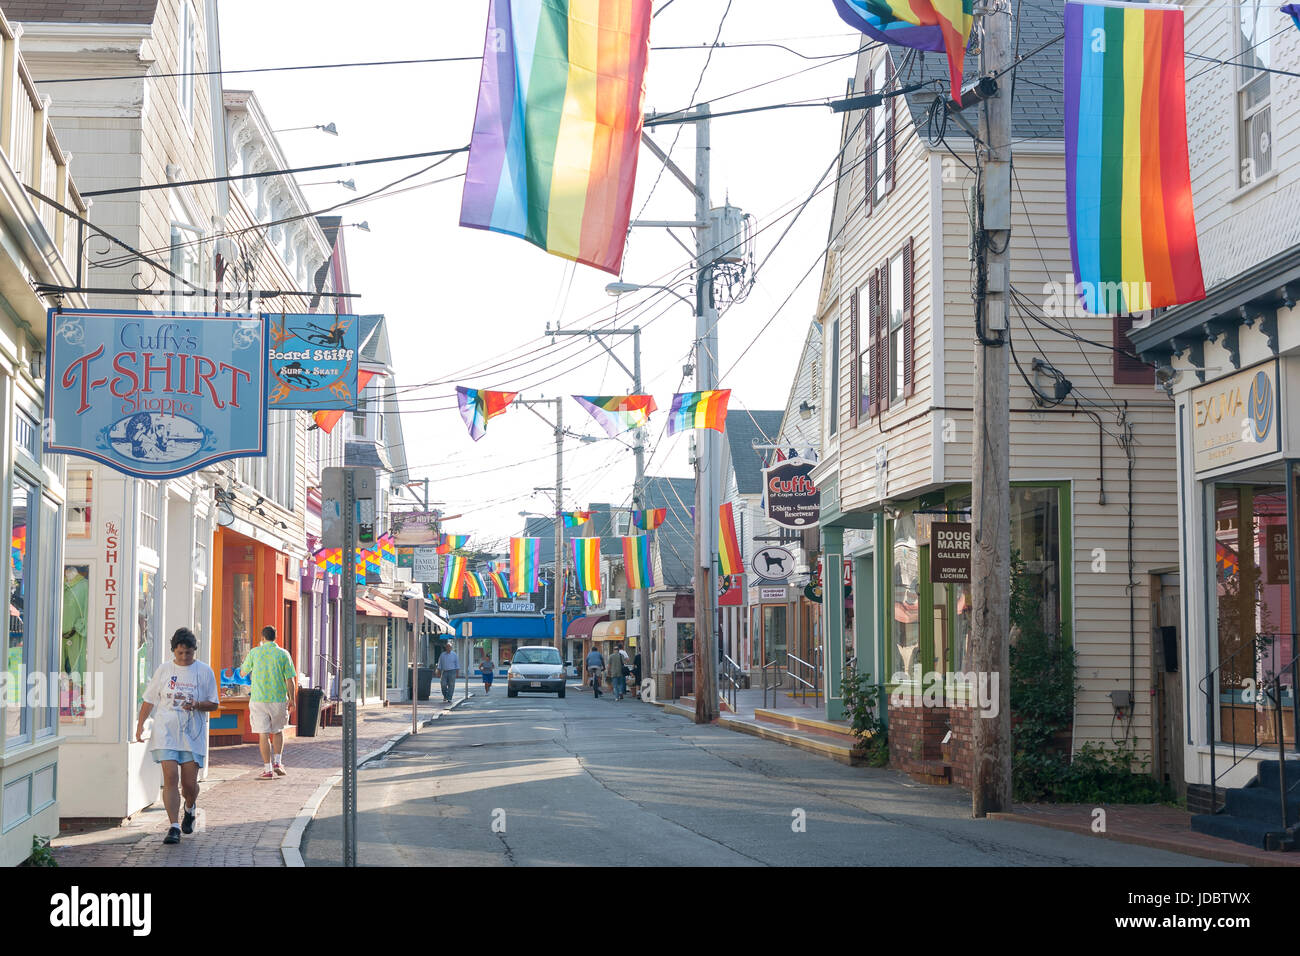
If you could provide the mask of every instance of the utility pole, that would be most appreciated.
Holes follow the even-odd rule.
[[[640,356],[640,329],[638,325],[630,329],[549,330],[551,335],[587,335],[595,338],[621,368],[633,378],[633,394],[641,394],[642,389]],[[633,428],[635,470],[633,508],[644,511],[647,507],[644,469],[645,427]],[[652,648],[649,638],[649,588],[639,588],[638,593],[638,613],[640,620],[638,641],[642,654],[642,674],[654,673],[651,660]],[[633,339],[634,361],[630,371],[610,346],[602,340],[604,335],[631,335]]]
[[[718,441],[721,436],[712,429],[696,430],[695,605],[695,723],[708,723],[718,718],[717,653],[715,632],[713,556],[716,552],[714,530],[718,518],[717,503],[720,495]],[[710,143],[709,104],[702,103],[692,112],[700,118],[696,123],[696,221],[701,224],[696,230],[696,391],[716,390],[718,373],[716,359],[718,352],[717,315],[713,300],[713,259],[718,253],[710,243]]]
[[[1008,316],[1011,212],[1010,177],[1012,104],[1008,93],[999,92],[981,102],[977,151],[976,322],[972,499],[973,670],[996,681],[997,706],[991,717],[977,716],[973,723],[972,814],[978,818],[1010,809],[1011,780],[1008,635],[1010,568]],[[981,77],[998,76],[1013,65],[1010,9],[1007,0],[990,0],[982,17]]]
[[[556,444],[556,470],[554,526],[555,536],[554,643],[564,661],[563,637],[564,577],[563,532],[563,446],[564,432],[562,414],[562,397],[553,399],[516,399],[516,404],[523,405],[554,429]],[[556,418],[553,424],[531,406],[552,403],[556,410]]]

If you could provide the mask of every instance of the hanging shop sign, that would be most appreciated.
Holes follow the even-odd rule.
[[[972,527],[970,523],[962,522],[933,521],[931,525],[930,546],[930,583],[969,583],[971,579],[971,559]]]
[[[49,310],[45,452],[85,456],[131,476],[149,479],[175,478],[228,458],[266,455],[266,320],[253,315],[79,310]]]
[[[787,580],[793,575],[795,568],[795,559],[793,553],[784,548],[776,546],[769,546],[763,548],[756,553],[752,562],[752,569],[763,577],[774,582]]]
[[[412,557],[412,581],[420,583],[439,583],[441,579],[439,568],[438,556],[436,547],[414,547]]]
[[[733,607],[743,606],[745,589],[744,573],[733,575],[720,575],[718,579],[718,606]]]
[[[440,541],[439,525],[440,513],[433,511],[396,512],[391,515],[390,530],[397,546],[439,545]]]
[[[1284,585],[1289,583],[1289,557],[1287,528],[1285,524],[1272,524],[1266,526],[1265,540],[1266,544],[1265,559],[1265,583],[1272,585],[1279,584]]]
[[[270,341],[268,353],[270,375],[268,407],[274,409],[331,410],[351,410],[357,407],[359,338],[357,317],[353,315],[305,314],[285,314],[267,316]]]
[[[784,461],[763,470],[765,494],[765,513],[770,520],[783,527],[800,528],[817,526],[820,513],[820,492],[809,475],[816,464],[796,458]]]
[[[411,569],[414,565],[414,548],[407,546],[397,547],[397,567],[400,569]]]
[[[787,599],[787,590],[783,587],[774,588],[772,587],[761,587],[759,590],[759,598],[760,602],[785,602]]]
[[[1195,469],[1198,473],[1276,453],[1280,448],[1280,415],[1276,361],[1271,361],[1194,389],[1191,394],[1193,448]]]

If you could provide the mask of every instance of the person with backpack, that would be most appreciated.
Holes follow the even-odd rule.
[[[610,654],[609,669],[616,702],[624,698],[626,691],[626,677],[630,664],[627,654],[620,645],[616,645]]]
[[[589,681],[593,689],[595,698],[599,698],[601,694],[600,686],[601,674],[605,666],[605,659],[594,642],[586,658],[586,664]]]

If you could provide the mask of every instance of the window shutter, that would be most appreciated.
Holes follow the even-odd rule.
[[[882,108],[886,110],[885,140],[883,161],[885,181],[884,186],[885,194],[893,190],[895,179],[895,161],[896,155],[895,142],[896,120],[896,102],[899,97],[890,97],[884,101]],[[892,62],[887,75],[892,78],[893,72]]]
[[[874,109],[867,109],[864,127],[864,132],[866,144],[866,150],[864,166],[865,174],[865,197],[864,208],[866,216],[871,214],[874,199],[876,162],[874,136]],[[864,93],[868,95],[874,92],[874,72],[868,68]]]
[[[860,395],[859,386],[859,343],[860,339],[859,324],[859,289],[855,287],[850,296],[850,316],[849,343],[850,357],[848,382],[850,399],[850,427],[857,427],[859,420]],[[838,409],[834,409],[833,414],[838,415]],[[840,357],[836,354],[835,361],[839,361]]]
[[[1155,369],[1128,354],[1116,350],[1113,354],[1113,380],[1116,385],[1140,385],[1155,386]],[[1134,323],[1134,316],[1130,314],[1118,315],[1113,318],[1113,343],[1115,348],[1130,352],[1134,352],[1134,347],[1129,339],[1128,334]]]
[[[878,270],[879,280],[878,285],[880,325],[879,332],[879,342],[882,368],[880,402],[881,412],[889,408],[893,384],[892,377],[896,357],[890,354],[891,330],[889,275],[889,260],[887,257]]]
[[[869,416],[874,417],[880,413],[880,404],[883,391],[881,377],[884,367],[880,344],[879,272],[873,272],[869,278],[868,287],[870,346],[871,352],[870,363]]]
[[[914,242],[910,236],[903,248],[903,298],[904,320],[903,342],[904,358],[904,384],[903,393],[905,398],[913,396],[915,387],[914,372]]]

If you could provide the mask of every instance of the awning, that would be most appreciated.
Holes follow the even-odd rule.
[[[592,634],[592,640],[597,642],[606,641],[624,641],[626,637],[626,621],[622,620],[606,621],[595,625]]]
[[[408,614],[407,610],[403,607],[387,599],[380,595],[368,596],[366,600],[378,607],[386,611],[388,616],[407,618]]]
[[[443,634],[455,634],[455,628],[453,627],[441,617],[426,608],[424,613],[427,621],[431,624],[436,632]]]
[[[597,624],[607,622],[609,618],[608,614],[592,615],[580,617],[572,621],[568,626],[566,632],[566,637],[577,639],[586,640],[591,638],[593,630]]]
[[[386,618],[394,616],[391,612],[367,599],[358,596],[356,599],[357,612],[364,616]]]

